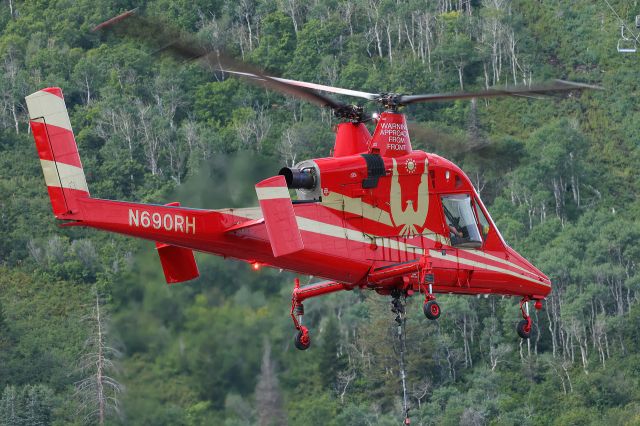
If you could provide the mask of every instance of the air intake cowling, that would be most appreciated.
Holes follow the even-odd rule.
[[[315,188],[316,184],[315,170],[309,168],[301,169],[285,167],[279,171],[279,175],[284,175],[288,188],[293,189],[311,189]]]

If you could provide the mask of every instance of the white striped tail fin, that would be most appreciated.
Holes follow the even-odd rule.
[[[27,108],[29,112],[30,124],[41,163],[54,214],[58,219],[78,219],[80,214],[78,199],[90,197],[85,176],[80,159],[61,89],[57,88],[45,88],[26,97]]]

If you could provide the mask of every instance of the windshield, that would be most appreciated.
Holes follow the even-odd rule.
[[[442,196],[442,202],[446,221],[452,246],[476,248],[482,246],[482,238],[479,231],[471,203],[471,199],[469,195],[465,194],[459,194],[455,195]]]

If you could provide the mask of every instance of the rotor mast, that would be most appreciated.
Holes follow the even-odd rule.
[[[388,110],[381,113],[369,146],[370,153],[377,153],[384,157],[398,157],[406,155],[412,152],[412,148],[406,121],[405,115],[393,110]]]

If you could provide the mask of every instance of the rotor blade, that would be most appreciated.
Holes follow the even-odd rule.
[[[254,83],[263,87],[288,94],[292,96],[300,98],[321,106],[329,107],[336,110],[348,105],[318,93],[303,86],[292,87],[288,84],[289,80],[258,74],[231,70],[218,67],[217,70],[237,76],[242,78],[249,79]]]
[[[374,100],[382,95],[379,94],[375,94],[367,92],[359,91],[314,83],[307,82],[277,77],[269,76],[272,79],[280,82],[286,84],[315,90],[322,91],[350,96],[363,98],[369,100]],[[262,78],[255,74],[240,72],[225,70],[220,71],[227,71],[238,75],[257,78]]]
[[[139,16],[134,9],[106,21],[96,26],[92,31],[100,31],[109,30],[125,36],[137,38],[158,46],[157,52],[166,52],[185,60],[200,60],[214,69],[235,74],[263,87],[299,98],[323,107],[329,107],[335,110],[345,107],[346,105],[327,96],[315,92],[312,87],[306,87],[299,84],[293,84],[289,81],[268,76],[258,69],[233,58],[224,51],[204,46],[192,36],[186,34],[181,31],[159,21]]]
[[[380,94],[375,94],[366,92],[323,85],[319,84],[300,81],[281,78],[272,77],[272,78],[281,82],[301,87],[304,87],[316,90],[329,92],[339,94],[350,96],[363,98],[369,100],[374,100],[380,96]]]
[[[434,102],[474,98],[486,98],[504,96],[520,96],[527,97],[533,95],[551,95],[565,92],[587,90],[602,90],[603,87],[561,80],[555,80],[550,84],[546,84],[535,86],[514,86],[502,88],[494,88],[482,91],[474,92],[460,92],[440,94],[408,95],[401,95],[398,104],[405,105],[420,102]]]

